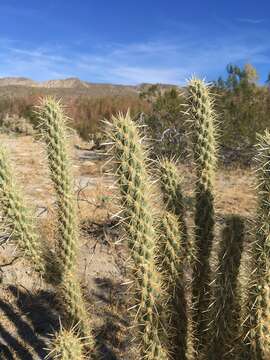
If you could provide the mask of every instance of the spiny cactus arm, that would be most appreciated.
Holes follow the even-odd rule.
[[[155,266],[155,256],[156,234],[154,227],[153,215],[151,210],[150,193],[151,195],[150,180],[147,172],[146,159],[146,153],[141,140],[138,129],[131,119],[129,112],[126,114],[120,114],[113,118],[109,135],[113,142],[113,151],[117,164],[117,171],[116,171],[123,209],[123,216],[125,219],[125,227],[129,244],[130,251],[133,262],[133,275],[135,292],[134,296],[136,311],[135,321],[137,325],[139,335],[138,340],[141,350],[142,357],[148,360],[167,359],[167,356],[163,348],[160,337],[160,309],[163,291],[160,277]]]
[[[63,111],[61,103],[52,98],[48,97],[41,100],[36,112],[39,120],[47,150],[47,154],[51,177],[57,197],[58,215],[58,227],[60,246],[60,265],[62,268],[62,272],[71,270],[75,266],[77,247],[77,242],[78,232],[74,198],[73,181],[71,174],[71,166],[68,154],[67,141],[66,117]]]
[[[182,183],[183,181],[181,177],[175,161],[164,158],[159,161],[159,171],[160,181],[162,193],[165,203],[167,206],[167,210],[181,217],[185,217],[185,211],[183,195],[182,188]]]
[[[216,117],[213,108],[213,99],[211,95],[209,87],[201,80],[194,78],[189,83],[187,88],[189,109],[188,113],[192,137],[194,158],[197,176],[196,183],[195,233],[194,256],[197,261],[195,260],[193,276],[193,303],[194,308],[193,313],[194,335],[197,340],[197,350],[199,353],[205,342],[204,337],[207,331],[207,321],[205,315],[209,306],[209,300],[210,291],[209,287],[211,270],[210,265],[210,257],[214,235],[214,197],[213,190],[217,148],[216,143]]]
[[[77,331],[77,325],[69,330],[64,329],[60,323],[60,331],[53,335],[50,341],[50,346],[48,356],[47,354],[46,359],[69,360],[86,360],[86,357],[84,355],[84,341],[86,340],[79,337]]]
[[[44,275],[45,267],[40,244],[34,222],[34,214],[26,207],[25,202],[19,188],[15,183],[13,172],[5,150],[0,146],[0,201],[2,214],[4,219],[10,225],[13,232],[13,236],[17,239],[19,248],[26,254],[33,264],[35,269]]]
[[[176,162],[172,160],[164,159],[159,160],[159,173],[161,189],[164,201],[166,205],[167,210],[173,213],[178,216],[178,220],[180,224],[181,231],[184,248],[186,249],[186,252],[191,253],[191,245],[188,241],[188,236],[186,220],[186,211],[184,203],[184,198],[182,188],[182,183],[183,181],[179,173]]]
[[[171,325],[170,333],[171,345],[171,356],[175,359],[183,360],[187,359],[187,348],[188,324],[187,303],[185,294],[184,275],[183,277],[185,252],[183,244],[181,229],[177,216],[170,212],[166,212],[161,220],[159,247],[159,254],[158,258],[164,280],[167,285],[168,301],[166,306],[168,307],[167,313],[170,314],[169,318],[169,322]]]
[[[257,178],[258,207],[257,214],[255,240],[252,247],[251,270],[251,278],[248,285],[248,294],[244,327],[244,357],[247,359],[268,359],[270,355],[270,133],[267,129],[263,135],[258,135],[257,154],[256,158]]]
[[[214,278],[211,284],[213,297],[211,307],[208,312],[209,322],[208,340],[206,346],[205,359],[209,360],[220,359],[235,359],[239,350],[240,327],[241,321],[240,315],[241,313],[241,295],[239,279],[238,278],[243,246],[245,232],[244,227],[244,221],[240,216],[232,215],[227,217],[225,226],[222,233],[222,238],[218,252],[218,264],[214,274]]]
[[[44,140],[46,144],[48,161],[52,180],[57,197],[58,215],[59,255],[60,269],[60,283],[62,290],[62,297],[65,301],[65,308],[73,324],[78,322],[79,330],[83,337],[87,336],[91,341],[91,346],[94,347],[94,343],[86,309],[85,304],[79,283],[75,276],[76,268],[76,259],[78,243],[78,229],[75,198],[73,188],[73,180],[71,174],[71,166],[68,154],[68,150],[66,120],[61,104],[53,98],[44,98],[41,102],[37,110],[37,115],[40,121]]]
[[[60,294],[59,298],[64,300],[63,302],[68,319],[71,324],[77,324],[77,333],[79,333],[81,337],[86,338],[88,347],[92,352],[95,347],[95,342],[93,338],[91,325],[89,319],[88,313],[82,292],[79,282],[77,278],[73,273],[70,272],[65,274],[62,283],[60,287]]]
[[[217,137],[218,133],[217,122],[217,117],[214,108],[214,98],[210,90],[210,86],[200,79],[192,78],[189,83],[187,88],[188,92],[188,120],[192,132],[193,154],[197,171],[199,174],[198,182],[202,184],[205,189],[210,188],[212,191],[214,173],[217,160]]]

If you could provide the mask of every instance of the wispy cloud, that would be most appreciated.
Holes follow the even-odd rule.
[[[266,21],[264,20],[266,19],[261,19],[245,18],[238,18],[237,21],[244,23],[251,24],[255,25],[260,24]]]
[[[239,63],[250,62],[254,64],[269,64],[270,46],[268,42],[270,33],[259,32],[257,38],[247,31],[235,31],[225,35],[204,39],[193,38],[191,33],[176,36],[172,39],[164,39],[126,44],[113,43],[94,46],[85,50],[64,45],[60,47],[46,46],[35,47],[28,44],[23,44],[6,39],[0,39],[0,76],[26,76],[38,80],[43,80],[75,76],[93,82],[107,82],[129,84],[134,84],[144,82],[158,82],[182,84],[191,74],[197,74],[211,80],[221,73],[228,63]]]

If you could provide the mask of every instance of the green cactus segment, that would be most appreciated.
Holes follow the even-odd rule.
[[[134,295],[135,305],[136,321],[138,328],[142,357],[148,360],[167,359],[162,346],[159,334],[160,320],[159,310],[162,297],[162,291],[161,280],[155,266],[155,251],[156,233],[154,227],[154,221],[150,205],[150,200],[151,188],[149,184],[150,180],[147,173],[146,160],[146,156],[139,133],[128,112],[126,115],[120,114],[116,117],[112,117],[112,129],[110,136],[114,143],[114,154],[118,165],[117,172],[118,183],[121,195],[121,201],[123,209],[123,216],[125,220],[127,237],[129,242],[129,246],[134,268],[133,274],[135,291]]]
[[[182,237],[183,244],[185,251],[190,252],[190,244],[187,243],[188,239],[186,220],[186,216],[184,203],[184,199],[182,189],[182,179],[177,168],[177,164],[172,160],[162,159],[159,164],[159,171],[161,187],[163,198],[166,205],[167,210],[173,213],[178,216],[178,220],[180,224],[181,233]]]
[[[214,233],[214,201],[213,190],[214,172],[216,161],[216,140],[215,117],[213,109],[213,101],[210,94],[209,87],[202,81],[194,78],[189,82],[188,89],[189,120],[192,134],[193,148],[197,179],[196,184],[195,234],[195,259],[193,278],[193,305],[194,309],[193,313],[194,331],[194,335],[198,342],[198,352],[205,342],[204,337],[206,333],[207,325],[207,321],[205,315],[209,306],[209,293],[210,273],[210,257]]]
[[[0,202],[2,215],[4,219],[11,227],[13,237],[18,241],[19,248],[23,251],[33,264],[35,269],[44,275],[45,268],[40,244],[34,222],[34,215],[25,205],[24,200],[20,193],[19,189],[15,183],[13,173],[6,153],[4,149],[0,147]]]
[[[57,195],[58,217],[58,226],[60,246],[60,265],[62,268],[62,272],[69,271],[75,266],[77,247],[77,239],[78,235],[75,208],[73,186],[73,180],[71,174],[71,168],[67,149],[66,118],[60,103],[51,97],[43,98],[37,112],[43,134],[44,139],[47,146],[47,154],[51,177]]]
[[[87,311],[79,282],[77,278],[71,273],[67,273],[63,279],[61,287],[61,296],[64,300],[65,310],[69,319],[71,324],[78,324],[78,331],[82,337],[86,338],[90,349],[94,349],[95,345],[93,338]]]
[[[172,160],[162,159],[159,164],[160,176],[161,187],[164,200],[167,206],[168,211],[180,216],[184,218],[185,212],[183,201],[182,186],[182,179],[177,168],[177,164]]]
[[[183,268],[185,253],[181,236],[180,225],[176,215],[168,212],[163,216],[161,223],[160,252],[160,259],[161,269],[166,283],[169,296],[168,304],[169,308],[171,328],[173,330],[170,334],[172,345],[171,354],[175,360],[184,360],[188,357],[186,356],[187,346],[187,333],[188,329],[187,318],[187,304],[185,294],[183,272]]]
[[[83,297],[79,283],[73,274],[76,272],[76,260],[78,241],[78,229],[75,199],[73,188],[73,180],[71,174],[71,167],[68,155],[66,133],[66,118],[64,114],[60,103],[51,98],[46,98],[42,100],[37,112],[43,132],[43,136],[47,147],[47,155],[52,179],[57,197],[58,215],[59,247],[60,281],[63,290],[62,295],[65,300],[66,310],[72,323],[79,323],[79,328],[82,335],[92,339],[90,327],[88,323],[88,318]]]
[[[73,329],[69,330],[61,329],[53,338],[50,344],[50,352],[48,355],[48,357],[54,360],[82,360],[86,359],[83,353],[83,343],[76,333]]]
[[[241,319],[240,317],[241,311],[241,297],[238,279],[240,263],[243,249],[244,233],[244,222],[242,218],[236,215],[228,216],[222,235],[222,238],[218,255],[218,266],[214,273],[214,278],[212,282],[213,292],[213,301],[208,313],[210,318],[209,331],[209,339],[207,343],[208,350],[205,359],[209,360],[224,359],[236,359],[237,351],[239,351],[237,340],[239,340]]]
[[[270,355],[270,133],[267,129],[263,135],[258,136],[257,155],[257,190],[259,199],[256,230],[256,239],[252,248],[252,260],[251,279],[249,283],[246,320],[244,324],[244,332],[245,330],[244,343],[245,359],[269,359]]]

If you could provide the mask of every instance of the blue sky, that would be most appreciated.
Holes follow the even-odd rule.
[[[0,0],[0,77],[9,76],[23,76],[39,80],[73,77],[77,77],[92,82],[103,82],[127,84],[135,84],[143,82],[159,82],[181,84],[193,74],[203,77],[210,81],[223,73],[228,62],[238,64],[251,63],[257,68],[263,83],[270,71],[270,1],[230,0],[193,0],[187,1],[173,0],[60,0]]]

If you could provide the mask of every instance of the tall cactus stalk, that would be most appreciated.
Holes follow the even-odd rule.
[[[66,308],[69,317],[73,324],[79,324],[79,328],[82,335],[88,337],[92,347],[95,345],[93,340],[81,289],[75,274],[76,270],[76,258],[78,243],[78,228],[76,216],[76,207],[73,186],[73,180],[71,174],[71,167],[67,147],[66,122],[66,117],[63,111],[60,103],[52,98],[46,98],[42,100],[37,112],[47,149],[47,154],[51,177],[57,197],[59,250],[60,282],[63,296],[66,301]]]
[[[212,282],[213,290],[213,301],[208,313],[210,321],[208,334],[208,340],[206,346],[208,350],[205,355],[205,360],[214,360],[218,359],[231,360],[236,359],[239,349],[238,342],[240,333],[241,313],[241,297],[238,279],[241,257],[243,248],[244,234],[244,223],[242,218],[236,215],[228,216],[222,235],[222,238],[218,255],[218,265],[214,273],[214,278]]]
[[[164,159],[160,161],[159,166],[160,181],[163,198],[166,205],[166,209],[171,212],[177,215],[180,225],[183,243],[184,248],[187,248],[188,244],[187,243],[187,230],[185,208],[184,203],[184,199],[182,189],[182,179],[177,168],[176,161]]]
[[[45,270],[44,259],[43,260],[40,244],[34,222],[34,214],[26,207],[24,199],[20,192],[20,190],[16,184],[14,179],[14,175],[5,150],[0,146],[0,202],[2,215],[4,219],[11,227],[13,236],[18,242],[18,246],[27,256],[33,264],[34,268],[44,275]]]
[[[66,121],[66,117],[62,109],[61,104],[52,98],[49,97],[42,100],[37,112],[41,127],[44,140],[47,146],[47,151],[48,163],[50,170],[50,174],[57,197],[58,223],[59,240],[60,242],[59,252],[61,271],[63,275],[67,271],[72,271],[76,263],[76,259],[78,236],[76,215],[74,199],[75,199],[73,188],[73,180],[71,174],[71,166],[67,148]]]
[[[252,360],[250,359],[262,360],[266,360],[270,358],[270,133],[267,129],[263,135],[258,136],[257,155],[257,192],[259,197],[255,239],[252,249],[252,268],[250,274],[251,278],[249,282],[245,321],[244,324],[244,340],[243,359]]]
[[[140,345],[141,358],[149,360],[162,360],[167,358],[160,336],[160,309],[162,297],[162,286],[160,277],[155,266],[155,243],[157,238],[154,226],[154,222],[150,199],[151,191],[150,180],[147,172],[146,159],[146,154],[137,128],[132,121],[129,112],[125,115],[121,114],[112,118],[112,126],[110,136],[114,143],[113,150],[118,165],[117,172],[117,176],[123,210],[123,216],[125,219],[125,225],[131,256],[133,263],[134,294],[135,322],[138,332],[138,341]]]
[[[183,272],[185,253],[181,229],[178,219],[173,213],[168,212],[162,217],[161,224],[161,230],[159,256],[159,261],[164,278],[167,285],[169,314],[171,314],[170,323],[170,328],[174,330],[169,333],[172,345],[170,354],[174,360],[183,360],[187,359],[187,337],[188,333],[187,304],[184,286]]]
[[[205,343],[205,337],[208,319],[206,317],[207,310],[209,306],[210,297],[210,291],[209,284],[211,279],[210,262],[210,257],[214,235],[214,196],[213,192],[214,174],[214,170],[216,162],[216,141],[215,114],[213,108],[213,102],[209,88],[203,81],[194,78],[189,82],[188,89],[188,101],[189,109],[188,113],[192,134],[194,158],[197,178],[196,183],[195,236],[195,260],[193,276],[193,312],[194,336],[197,342],[195,347],[199,353]]]

